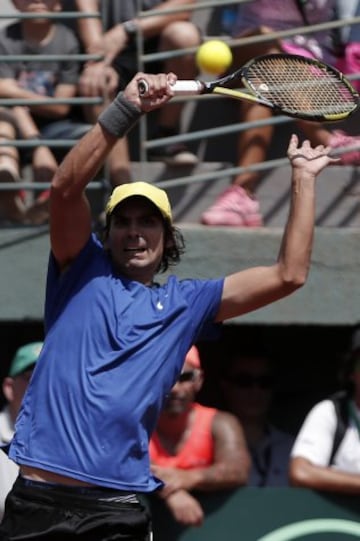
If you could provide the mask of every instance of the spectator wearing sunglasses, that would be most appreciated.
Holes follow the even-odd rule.
[[[248,486],[256,486],[260,487],[271,486],[277,487],[288,486],[288,469],[289,459],[294,437],[276,428],[270,421],[270,411],[273,395],[273,376],[270,369],[270,361],[265,353],[238,351],[233,353],[229,356],[221,383],[224,403],[224,408],[235,415],[242,425],[252,461],[251,469],[248,481]]]
[[[199,353],[194,345],[187,354],[182,372],[167,398],[165,405],[150,443],[150,455],[153,473],[166,483],[160,494],[176,520],[185,525],[192,526],[200,526],[204,517],[204,511],[192,491],[215,491],[246,485],[250,466],[250,460],[241,426],[232,414],[203,406],[196,402],[195,398],[203,383],[203,373],[201,369]]]

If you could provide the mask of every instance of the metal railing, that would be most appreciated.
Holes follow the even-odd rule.
[[[234,124],[215,127],[211,129],[201,130],[153,140],[147,140],[147,118],[145,114],[140,120],[139,139],[139,145],[140,161],[146,163],[148,159],[148,150],[157,147],[168,144],[201,140],[211,138],[222,137],[227,134],[240,132],[248,129],[272,124],[277,125],[294,121],[290,118],[282,116],[251,122],[241,122]],[[270,41],[276,38],[283,38],[292,36],[299,33],[308,34],[319,30],[332,29],[359,24],[360,17],[355,17],[344,20],[328,22],[315,25],[309,25],[290,30],[236,39],[221,35],[221,38],[231,46],[238,46]],[[18,105],[39,105],[49,103],[80,105],[98,105],[104,102],[102,98],[87,98],[77,97],[66,99],[45,98],[37,100],[0,99],[0,107],[10,107]],[[144,46],[142,34],[138,32],[137,39],[138,53],[137,58],[139,70],[146,70],[147,63],[156,60],[165,60],[171,58],[195,53],[197,49],[192,48],[148,54],[144,54]],[[184,11],[194,11],[248,2],[252,0],[231,0],[223,1],[217,0],[199,1],[194,4],[185,7],[181,6],[161,11],[168,14]],[[222,173],[226,176],[240,173],[244,171],[267,171],[287,164],[287,158],[276,160],[272,160],[246,167],[230,167],[222,169]],[[171,186],[210,181],[218,177],[219,172],[205,172],[207,173],[174,178],[159,182],[163,187]],[[42,17],[53,19],[99,18],[99,13],[60,12],[42,14]],[[47,183],[37,183],[21,182],[16,184],[16,188],[8,183],[0,183],[0,190],[11,189],[30,189],[39,190],[47,187]],[[20,55],[8,56],[0,55],[0,62],[5,60],[9,62],[39,60],[39,55]],[[72,147],[77,140],[55,140],[41,140],[41,143],[50,147]],[[33,147],[39,145],[39,140],[34,140],[29,141],[21,140],[0,143],[0,146]],[[12,14],[0,14],[0,19],[26,19],[39,17],[35,14],[14,13]],[[220,96],[204,95],[190,98],[174,98],[174,101],[228,99]],[[75,61],[98,60],[103,58],[98,55],[79,54],[72,57]],[[140,7],[140,1],[138,0],[138,18],[146,18],[158,13],[156,10],[142,11]],[[40,60],[47,62],[54,60],[65,60],[64,55],[43,55]],[[360,79],[360,73],[349,77],[349,79]],[[89,185],[98,188],[100,183],[96,182]],[[340,154],[345,149],[337,149]]]

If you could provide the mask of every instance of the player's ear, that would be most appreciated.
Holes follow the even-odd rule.
[[[3,394],[7,402],[12,402],[14,394],[13,389],[13,378],[7,377],[5,377],[2,384],[2,388]]]

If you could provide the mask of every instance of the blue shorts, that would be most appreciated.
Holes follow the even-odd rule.
[[[52,541],[149,541],[151,537],[151,524],[149,511],[139,500],[137,495],[116,490],[98,487],[72,487],[35,482],[19,477],[16,481],[5,502],[5,512],[0,528],[0,541],[23,541],[27,540]]]

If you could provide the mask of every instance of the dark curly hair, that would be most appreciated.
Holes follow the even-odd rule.
[[[164,220],[165,238],[163,256],[157,272],[163,273],[167,271],[170,267],[174,266],[179,263],[181,259],[181,255],[185,252],[185,243],[184,238],[180,230],[171,224],[166,220]]]
[[[167,220],[159,213],[162,219],[164,227],[164,249],[162,259],[157,270],[158,273],[165,273],[169,268],[174,266],[180,262],[182,253],[185,253],[185,242],[181,231]],[[107,239],[109,233],[111,217],[111,214],[106,216],[106,221],[104,227],[100,233],[100,237],[103,242]]]

